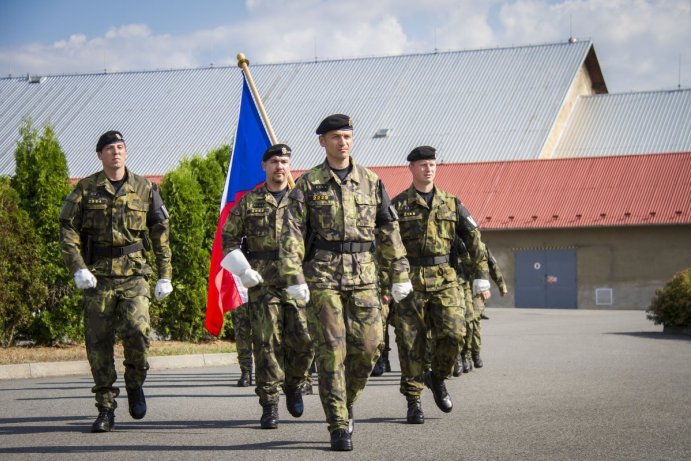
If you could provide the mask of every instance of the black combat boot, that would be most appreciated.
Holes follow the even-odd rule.
[[[465,353],[461,352],[461,359],[462,369],[463,373],[467,373],[472,370],[472,365],[470,361],[468,359]]]
[[[429,372],[424,375],[425,385],[432,391],[435,402],[439,409],[446,413],[452,412],[453,404],[447,390],[443,379],[437,378],[433,372]]]
[[[482,368],[483,366],[483,362],[480,356],[479,352],[473,352],[472,355],[472,361],[476,369],[477,368]]]
[[[301,389],[300,387],[293,387],[285,386],[284,391],[286,398],[286,406],[290,414],[294,417],[298,418],[302,415],[304,410],[304,406]]]
[[[383,355],[384,371],[387,372],[391,372],[391,367],[388,355],[388,352],[385,352]]]
[[[481,319],[485,320],[489,320],[489,317],[483,312],[480,317]]]
[[[251,385],[252,383],[252,374],[251,369],[247,368],[241,368],[241,376],[237,382],[237,386],[240,387],[247,387]]]
[[[347,429],[338,429],[331,433],[331,450],[336,451],[352,451],[353,447],[352,442],[351,433],[349,433]]]
[[[351,434],[354,432],[354,426],[353,409],[353,405],[351,404],[347,406],[348,416],[348,433]]]
[[[460,352],[459,354],[453,368],[453,373],[452,373],[454,377],[460,377],[463,372],[463,368],[462,355]]]
[[[424,414],[421,406],[421,402],[419,398],[417,399],[408,401],[407,420],[408,424],[423,424],[425,420],[424,419]]]
[[[92,425],[91,432],[94,433],[111,432],[114,428],[114,409],[110,409],[100,406],[102,407],[98,407],[99,413],[96,419]]]
[[[371,376],[377,377],[383,375],[384,371],[384,364],[382,356],[380,356],[375,364],[375,365],[371,373]]]
[[[260,420],[260,424],[262,429],[274,429],[278,427],[278,403],[269,403],[263,405],[263,412]]]
[[[129,408],[129,412],[132,418],[137,420],[141,419],[145,416],[147,411],[147,407],[144,393],[143,389],[140,385],[139,387],[131,389],[127,388],[127,395]]]

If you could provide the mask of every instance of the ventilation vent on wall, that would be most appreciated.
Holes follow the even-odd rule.
[[[47,78],[46,76],[27,76],[27,79],[28,83],[37,83],[39,84],[44,82],[48,79]]]
[[[596,305],[613,305],[613,290],[610,288],[596,288],[595,291]]]
[[[387,138],[391,136],[392,129],[388,128],[381,128],[376,131],[373,137],[376,138]]]

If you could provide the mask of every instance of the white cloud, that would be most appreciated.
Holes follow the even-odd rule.
[[[242,22],[219,22],[216,27],[179,35],[153,33],[145,23],[126,23],[105,29],[101,35],[89,37],[77,31],[53,43],[33,43],[13,48],[0,47],[0,74],[26,74],[69,73],[174,68],[214,65],[234,65],[236,52],[243,52],[255,63],[272,63],[361,56],[370,56],[442,50],[454,50],[566,41],[571,31],[575,37],[593,40],[610,90],[619,91],[670,88],[676,86],[679,60],[682,56],[682,85],[691,86],[691,2],[684,0],[395,0],[342,0],[337,2],[322,0],[245,0]]]

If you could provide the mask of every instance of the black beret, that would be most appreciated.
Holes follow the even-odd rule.
[[[262,161],[266,161],[274,156],[286,156],[290,157],[292,153],[290,147],[285,144],[275,144],[266,149],[262,157]]]
[[[436,149],[430,146],[420,146],[415,148],[411,151],[407,157],[407,160],[411,162],[414,161],[419,160],[436,159]]]
[[[316,131],[316,134],[321,135],[325,133],[330,131],[341,130],[353,130],[352,120],[349,116],[342,114],[334,114],[325,118],[319,125]]]
[[[117,131],[108,131],[100,136],[96,147],[96,151],[99,152],[106,146],[113,143],[122,142],[124,143],[124,139],[121,133]]]

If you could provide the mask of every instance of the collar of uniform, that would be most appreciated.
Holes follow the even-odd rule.
[[[351,157],[349,158],[351,170],[347,177],[356,184],[360,184],[360,173],[356,165],[355,160]],[[336,177],[335,173],[332,170],[328,163],[328,160],[325,159],[324,163],[321,166],[321,172],[322,178],[325,182],[331,179]]]
[[[428,208],[428,206],[424,199],[421,198],[417,192],[413,184],[407,189],[407,202],[410,204],[417,204],[426,208]]]
[[[96,187],[103,187],[109,192],[115,196],[115,192],[111,182],[105,174],[105,171],[101,170],[98,175],[96,179]],[[132,175],[126,167],[125,170],[125,181],[119,191],[119,195],[125,192],[130,192],[135,190],[130,183],[132,179]]]
[[[277,203],[276,199],[268,188],[265,181],[256,191],[259,194],[263,195],[265,201],[272,205],[279,208],[281,204]],[[287,204],[287,200],[282,200],[283,207]],[[289,189],[286,193],[290,193]]]

